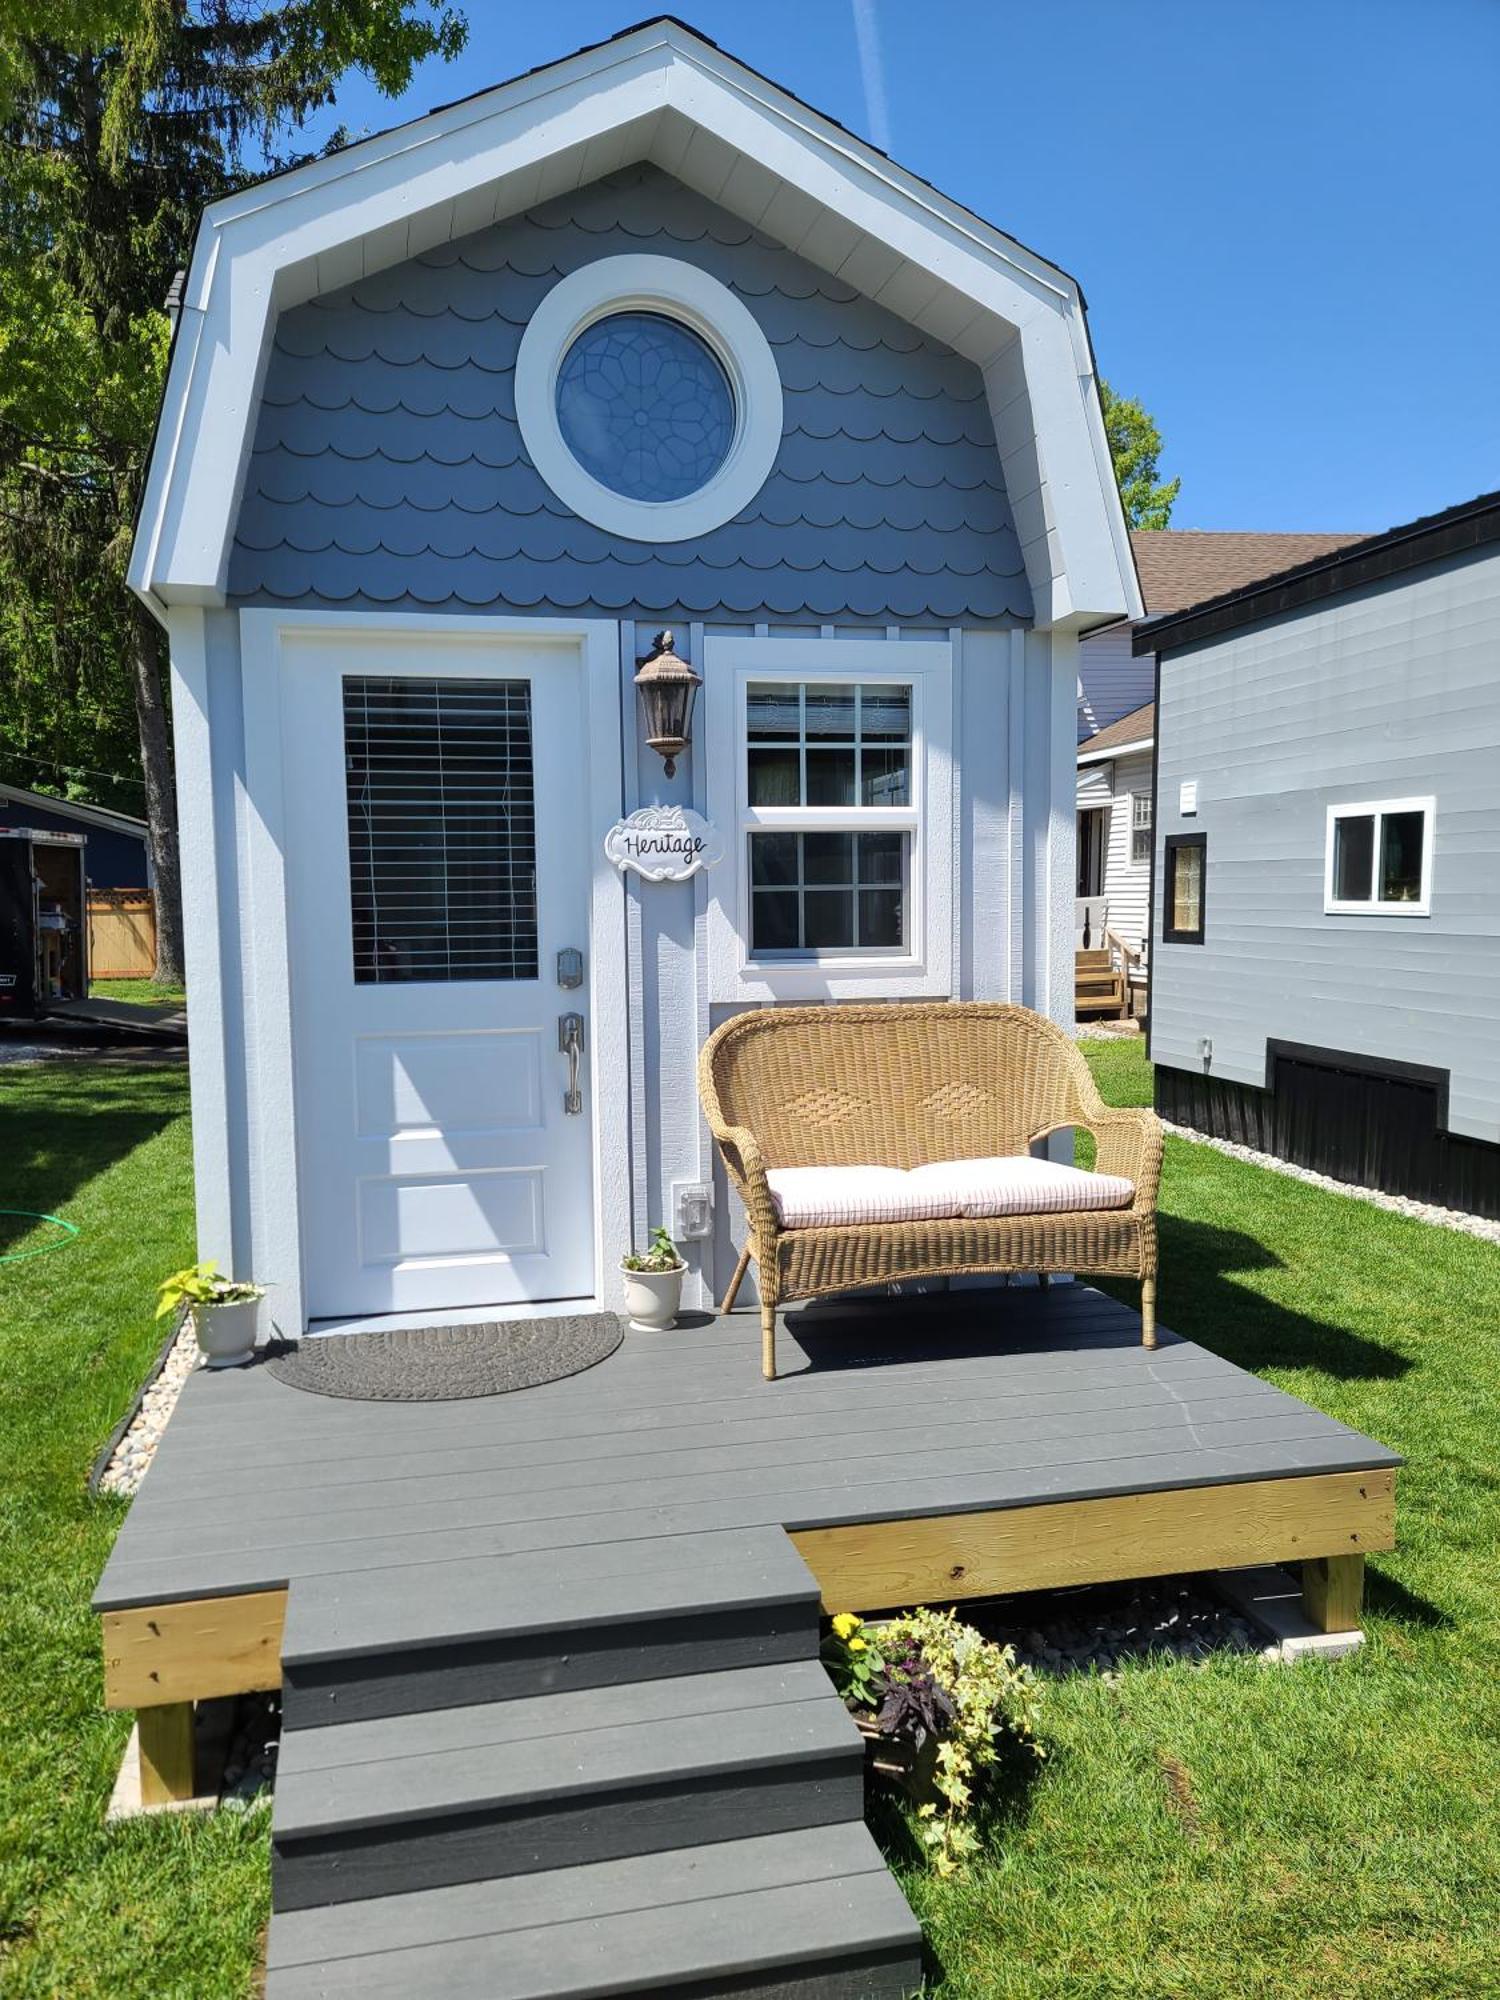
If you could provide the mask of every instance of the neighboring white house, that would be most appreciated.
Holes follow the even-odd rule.
[[[1500,1216],[1500,493],[1490,494],[1144,626],[1134,643],[1158,657],[1159,726],[1151,1047],[1158,1105],[1167,1116],[1347,1180]]]
[[[1154,660],[1132,650],[1136,624],[1125,621],[1086,637],[1080,645],[1075,934],[1079,947],[1103,948],[1110,938],[1116,967],[1128,980],[1133,1011],[1143,1011],[1147,989],[1149,884],[1154,803]],[[1132,541],[1147,615],[1162,615],[1339,548],[1356,538],[1346,534],[1250,533],[1185,530],[1132,531]]]
[[[270,1284],[283,1328],[389,1313],[481,1313],[547,1299],[617,1299],[619,1254],[662,1220],[684,1241],[699,1300],[728,1279],[737,1229],[695,1099],[696,1052],[728,1011],[769,1001],[921,997],[1005,998],[1071,1016],[1074,752],[1079,635],[1141,613],[1077,284],[1064,273],[681,25],[664,19],[227,198],[206,212],[186,283],[130,578],[170,634],[181,811],[200,1252]],[[705,685],[690,729],[647,720],[634,683],[640,661],[686,660]]]

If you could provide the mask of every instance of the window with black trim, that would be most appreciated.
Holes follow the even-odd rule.
[[[1204,939],[1206,867],[1206,835],[1202,833],[1167,836],[1164,843],[1163,896],[1163,922],[1162,937],[1164,942],[1202,944]]]
[[[1435,803],[1430,797],[1331,806],[1328,811],[1325,865],[1325,912],[1333,914],[1371,914],[1421,916],[1429,914],[1432,860],[1432,826]]]

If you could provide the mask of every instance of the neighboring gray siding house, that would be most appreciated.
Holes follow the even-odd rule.
[[[1081,945],[1086,930],[1092,945],[1111,937],[1116,969],[1127,979],[1134,1011],[1142,1010],[1146,996],[1149,881],[1153,808],[1154,660],[1133,650],[1136,625],[1124,622],[1087,636],[1080,644],[1076,935]],[[1344,534],[1134,530],[1132,544],[1148,617],[1163,615],[1347,545],[1354,537]]]
[[[208,210],[186,284],[131,581],[170,633],[183,838],[201,1254],[268,1283],[285,1329],[393,1313],[491,1313],[547,1300],[618,1301],[618,1256],[661,1220],[683,1241],[698,1303],[728,1280],[738,1231],[696,1102],[695,1056],[714,1024],[737,1007],[794,1000],[1004,997],[1071,1017],[1074,751],[1079,637],[1140,613],[1077,286],[1064,274],[676,23],[660,21],[232,197]],[[686,660],[704,686],[670,765],[648,741],[634,676],[645,657]],[[631,819],[699,846],[666,876],[641,862]]]
[[[1142,627],[1134,643],[1160,662],[1151,1043],[1159,1108],[1169,1117],[1357,1182],[1500,1215],[1500,569],[1500,495],[1489,495]]]

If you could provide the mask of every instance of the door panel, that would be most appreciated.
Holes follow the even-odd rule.
[[[588,939],[588,835],[569,777],[582,686],[576,652],[507,639],[484,645],[354,644],[342,637],[289,640],[281,664],[289,919],[303,1260],[310,1318],[587,1296],[594,1289],[591,1105],[565,1112],[566,1059],[558,1050],[558,1015],[588,1012],[588,987],[564,994],[555,983],[556,952]]]

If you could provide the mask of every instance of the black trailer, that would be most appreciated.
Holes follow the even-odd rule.
[[[87,998],[89,977],[87,899],[83,836],[31,828],[0,826],[0,1023],[41,1019],[53,1005]]]

